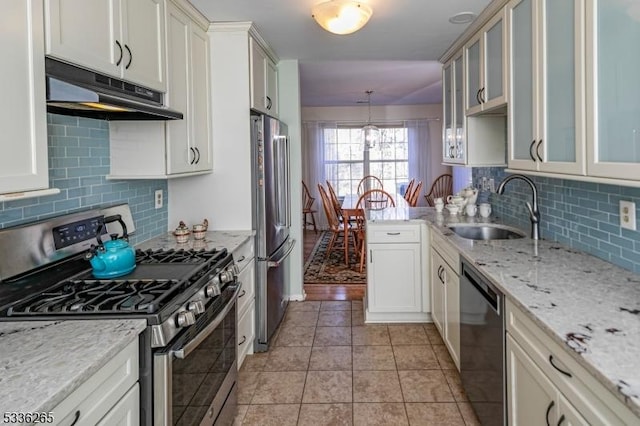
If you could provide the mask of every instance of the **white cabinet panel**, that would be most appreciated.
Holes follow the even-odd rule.
[[[46,22],[46,54],[55,58],[126,80],[160,91],[166,91],[164,48],[164,26],[165,0],[106,0],[96,1],[74,0],[45,0]]]
[[[2,132],[0,139],[0,194],[48,188],[47,128],[46,123],[43,19],[42,2],[34,0],[11,0],[3,2],[3,12],[0,16],[0,26],[2,34],[0,38],[0,50],[5,58],[5,62],[0,73],[0,92],[5,100],[0,118],[0,128]]]
[[[250,42],[251,102],[251,108],[270,115],[276,117],[278,116],[277,75],[277,67],[252,36]]]
[[[136,383],[100,421],[97,425],[102,426],[118,425],[121,426],[136,426],[140,424],[140,394],[138,382]]]
[[[421,299],[420,244],[416,243],[406,244],[369,244],[368,273],[368,302],[369,310],[376,312],[420,312],[422,308]]]

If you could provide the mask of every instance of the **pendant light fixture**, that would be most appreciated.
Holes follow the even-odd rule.
[[[377,146],[380,140],[380,129],[376,126],[371,123],[371,95],[373,91],[368,89],[365,93],[367,94],[368,114],[368,121],[366,125],[362,128],[363,133],[364,145],[364,150],[367,151]]]
[[[330,32],[335,34],[342,35],[350,34],[359,30],[367,23],[372,14],[372,9],[368,5],[358,1],[348,0],[329,0],[312,7],[312,16],[321,27]]]

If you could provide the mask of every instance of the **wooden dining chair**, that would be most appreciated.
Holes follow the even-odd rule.
[[[452,182],[452,174],[443,174],[435,179],[428,193],[425,195],[428,205],[433,207],[435,204],[434,202],[435,198],[445,198],[453,193]]]
[[[314,201],[315,203],[315,198],[311,196],[308,188],[304,181],[302,181],[303,191],[302,193],[303,197],[302,205],[303,221],[303,226],[306,231],[308,225],[313,225],[313,230],[317,235],[317,230],[315,216],[316,211],[313,207]],[[311,221],[307,220],[310,215]]]
[[[381,180],[377,177],[372,175],[367,175],[361,179],[358,185],[357,190],[357,194],[360,195],[369,190],[374,189],[383,189],[383,185]]]
[[[422,181],[419,181],[410,197],[409,200],[407,200],[410,207],[416,207],[420,194],[423,185]]]
[[[359,267],[358,271],[362,273],[364,268],[366,256],[366,239],[365,222],[366,222],[363,210],[359,210],[355,217],[354,216],[355,223],[351,231],[351,232],[354,237],[354,242],[356,253],[359,259]]]
[[[329,228],[332,234],[325,257],[327,257],[340,237],[343,237],[343,244],[348,242],[344,242],[344,225],[339,221],[329,196],[324,188],[321,184],[318,184],[318,188],[322,201],[324,211],[328,222]],[[335,248],[343,249],[345,247],[336,245]]]
[[[395,202],[392,195],[382,189],[372,189],[367,191],[360,196],[356,205],[357,208],[367,209],[372,210],[376,210],[383,209],[390,206],[395,207]]]
[[[415,183],[415,178],[412,178],[409,183],[403,195],[404,199],[408,202],[410,198],[413,194],[413,187]]]
[[[326,180],[326,184],[329,191],[329,194],[332,205],[335,212],[338,217],[339,221],[342,221],[342,210],[341,205],[338,198],[333,186],[329,180]]]

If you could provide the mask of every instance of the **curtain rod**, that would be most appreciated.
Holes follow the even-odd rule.
[[[437,117],[427,117],[425,118],[418,118],[387,120],[371,120],[373,124],[379,123],[380,124],[398,123],[408,121],[417,121],[421,120],[432,121],[441,121],[441,118]],[[337,124],[366,124],[366,120],[302,120],[303,123],[314,122],[333,122]]]

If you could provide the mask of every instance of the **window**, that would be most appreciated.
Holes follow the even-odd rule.
[[[408,133],[406,127],[380,127],[381,131],[380,147],[375,147],[367,151],[364,149],[362,128],[356,127],[338,126],[338,129],[324,129],[324,138],[325,175],[335,188],[338,196],[356,193],[359,181],[366,175],[374,175],[382,180],[384,189],[392,194],[401,193],[401,186],[408,182]]]

